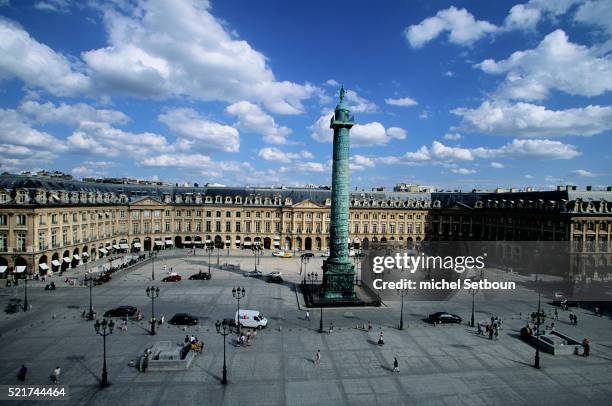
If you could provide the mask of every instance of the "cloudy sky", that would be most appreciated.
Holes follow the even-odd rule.
[[[353,187],[390,186],[400,181],[449,188],[512,186],[552,187],[557,184],[612,185],[612,0],[453,1],[381,1],[306,1],[144,1],[0,0],[0,171],[61,170],[77,176],[125,176],[183,182],[264,185],[329,184],[332,133],[328,126],[340,83],[348,89],[348,100],[358,124],[351,131],[351,180]]]

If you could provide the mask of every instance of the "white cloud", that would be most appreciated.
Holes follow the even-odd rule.
[[[325,84],[332,87],[338,87],[340,85],[337,81],[333,79],[330,79],[326,81]]]
[[[591,96],[600,95],[612,89],[612,59],[607,56],[599,57],[595,51],[582,45],[571,43],[564,31],[558,29],[545,37],[536,48],[524,51],[516,51],[508,59],[497,61],[488,59],[474,66],[490,74],[506,74],[505,80],[495,93],[499,97],[512,99],[535,100],[542,100],[548,97],[551,90],[558,90],[572,95]]]
[[[86,161],[81,164],[75,167],[70,171],[73,176],[82,178],[85,177],[103,177],[108,175],[107,168],[114,166],[114,163],[106,161]]]
[[[375,161],[371,158],[361,155],[354,155],[350,157],[349,167],[351,171],[359,171],[375,167]]]
[[[106,47],[85,52],[81,54],[99,90],[111,94],[122,94],[158,98],[185,96],[200,100],[234,102],[242,100],[263,103],[269,111],[282,114],[297,114],[303,111],[302,102],[320,91],[314,85],[277,80],[264,55],[253,49],[247,41],[235,38],[226,26],[210,13],[210,3],[193,1],[173,2],[157,0],[137,3],[130,12],[104,5],[104,18],[109,36],[109,43]]]
[[[376,104],[369,100],[361,96],[356,92],[350,89],[346,91],[346,102],[351,112],[356,113],[367,113],[376,112],[377,108]]]
[[[541,17],[541,11],[536,8],[530,7],[526,4],[519,4],[512,7],[505,19],[504,24],[504,28],[508,30],[521,29],[519,30],[528,29],[533,29],[537,24]]]
[[[212,162],[211,156],[200,154],[162,154],[157,156],[147,157],[141,160],[141,164],[145,166],[160,167],[192,168],[201,168],[210,166]]]
[[[351,146],[358,147],[363,147],[388,144],[393,139],[402,139],[406,138],[407,133],[404,129],[397,127],[391,127],[387,129],[380,123],[376,121],[364,124],[357,124],[352,127],[350,134],[350,138]],[[330,110],[326,110],[313,125],[309,127],[312,130],[311,137],[319,142],[333,142],[333,130],[329,127],[330,119],[334,113]]]
[[[389,137],[402,140],[406,138],[407,136],[407,132],[405,129],[397,127],[389,127],[391,128],[387,128],[386,132]]]
[[[20,112],[30,117],[35,121],[42,124],[51,123],[56,123],[70,125],[77,125],[83,121],[87,121],[124,124],[128,122],[129,118],[123,113],[115,110],[97,109],[85,103],[67,104],[62,102],[57,106],[50,102],[40,103],[36,101],[29,100],[21,103],[19,107]]]
[[[313,162],[299,162],[295,164],[295,170],[299,172],[311,172],[320,173],[328,171],[328,167],[325,165],[321,163]]]
[[[385,103],[389,105],[400,106],[405,107],[414,106],[418,104],[419,103],[415,100],[409,97],[405,97],[401,98],[387,98],[385,99]]]
[[[534,179],[534,176],[527,174],[523,176],[527,179]]]
[[[68,0],[42,0],[34,3],[34,8],[40,10],[54,12],[63,14],[68,12],[73,4]]]
[[[452,71],[450,70],[446,70],[448,71],[444,72],[444,76],[450,77],[454,77],[455,75],[456,74]]]
[[[194,110],[189,108],[177,108],[166,111],[158,116],[159,121],[167,125],[171,131],[184,139],[178,141],[186,148],[197,148],[206,151],[214,151],[235,152],[239,151],[240,143],[239,134],[237,130],[230,126],[211,121],[203,117]]]
[[[456,174],[464,175],[473,174],[477,172],[477,170],[465,168],[452,168],[451,171],[452,172]]]
[[[258,153],[259,157],[265,160],[269,161],[273,161],[285,163],[288,163],[294,160],[302,158],[307,159],[311,159],[314,157],[313,154],[308,151],[301,151],[300,153],[284,152],[277,148],[269,147],[260,149]]]
[[[18,24],[4,18],[0,17],[0,70],[0,79],[4,79],[16,77],[31,86],[39,87],[55,95],[62,96],[69,96],[87,92],[91,84],[89,78],[73,69],[69,60],[64,56],[54,51],[46,45],[40,43],[33,38]]]
[[[515,139],[513,141],[498,148],[489,148],[481,147],[473,148],[453,147],[445,145],[438,141],[433,141],[431,147],[423,146],[417,150],[407,152],[401,156],[391,156],[376,158],[376,160],[386,164],[407,164],[411,165],[429,163],[436,164],[460,161],[474,161],[475,159],[508,158],[543,159],[571,159],[581,154],[575,146],[555,141],[539,139],[535,140]]]
[[[228,106],[225,110],[227,113],[237,117],[239,121],[233,125],[245,132],[255,133],[263,135],[263,140],[268,143],[275,144],[287,144],[287,137],[292,131],[288,127],[280,126],[275,122],[274,118],[263,111],[258,105],[245,101],[241,101]]]
[[[15,145],[27,146],[49,151],[60,151],[65,149],[64,143],[59,139],[45,132],[32,128],[31,123],[24,117],[15,110],[9,109],[0,109],[0,143]]]
[[[428,119],[429,117],[429,112],[427,110],[423,110],[419,115],[419,118],[422,119]]]
[[[458,133],[447,133],[442,137],[446,140],[457,141],[462,139],[464,137]]]
[[[491,162],[490,165],[493,168],[497,169],[501,169],[505,167],[502,163],[496,162]]]
[[[452,6],[447,9],[439,11],[436,15],[425,19],[418,24],[409,26],[404,33],[405,36],[412,48],[420,48],[427,43],[440,35],[445,31],[449,31],[449,42],[460,45],[470,45],[486,35],[495,32],[498,28],[494,25],[486,21],[477,20],[465,9],[459,9]]]
[[[496,135],[539,137],[546,137],[572,135],[591,136],[612,128],[612,106],[604,106],[590,105],[586,107],[563,110],[548,110],[542,106],[521,102],[514,104],[503,102],[485,101],[477,109],[458,108],[450,111],[454,114],[462,116],[463,120],[459,127],[465,131]]]
[[[582,169],[578,169],[573,171],[572,170],[572,174],[582,177],[593,177],[597,176],[597,175],[589,171]]]
[[[610,23],[612,20],[612,8],[609,0],[596,0],[592,1],[587,1],[580,5],[574,16],[574,20],[581,23],[598,26],[609,34],[612,34],[612,24]]]
[[[113,127],[106,123],[92,122],[87,122],[83,121],[79,126],[67,139],[69,147],[75,151],[88,153],[97,156],[117,157],[121,156],[133,158],[134,157],[144,157],[151,153],[166,151],[172,148],[163,136],[156,134],[147,132],[141,133],[135,133],[121,130]]]

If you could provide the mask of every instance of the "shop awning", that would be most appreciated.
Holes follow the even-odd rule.
[[[209,239],[207,239],[206,242],[206,244],[209,244],[213,242]]]
[[[48,270],[49,268],[47,264],[45,263],[41,263],[40,265],[39,263],[39,268],[42,270]]]
[[[155,245],[157,246],[161,246],[162,244],[162,242],[160,241],[156,241],[158,240],[154,241]]]
[[[78,261],[82,260],[81,259],[79,255],[78,254],[74,254],[76,255],[73,255],[73,259],[77,260]]]
[[[280,236],[276,236],[275,235],[274,240],[280,240]]]
[[[136,248],[140,248],[141,246],[140,242],[136,242],[132,244],[134,245],[133,246]]]
[[[90,257],[89,256],[88,252],[83,252],[82,255],[84,258]]]
[[[2,273],[6,272],[7,268],[7,266],[0,266],[0,273]]]
[[[127,249],[130,247],[125,243],[121,243],[120,245],[119,243],[119,248],[122,249]]]
[[[182,244],[187,245],[191,245],[192,243],[192,241],[186,241]]]
[[[236,244],[240,244],[241,240],[240,239],[236,239],[235,242]]]
[[[280,246],[280,242],[275,241],[274,244],[275,247],[279,247]]]
[[[71,262],[71,258],[69,257],[64,257],[63,260],[64,262],[69,263]]]
[[[104,254],[107,254],[108,253],[107,249],[103,248],[99,249],[100,252]]]
[[[52,260],[51,262],[53,266],[60,266],[61,264],[59,260]]]
[[[173,245],[172,241],[170,240],[166,240],[165,243],[165,245]]]
[[[117,245],[113,245],[113,248],[117,250],[121,249],[120,245],[116,244]]]
[[[249,241],[245,242],[242,244],[245,246],[251,246],[251,242]]]
[[[22,273],[26,270],[26,266],[17,266],[15,267],[13,272],[16,273]]]

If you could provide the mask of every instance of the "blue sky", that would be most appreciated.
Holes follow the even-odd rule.
[[[77,176],[124,176],[182,182],[263,185],[330,184],[331,132],[328,126],[340,83],[349,90],[348,98],[357,123],[351,132],[351,182],[354,187],[391,186],[401,181],[456,189],[533,186],[547,189],[565,183],[600,186],[612,185],[610,166],[612,125],[612,0],[506,1],[384,1],[289,2],[285,1],[139,1],[79,2],[68,0],[0,1],[0,171],[62,170]]]

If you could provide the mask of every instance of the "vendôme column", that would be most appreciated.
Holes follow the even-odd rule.
[[[353,117],[349,117],[349,110],[344,101],[346,92],[342,86],[340,96],[334,115],[331,119],[330,126],[334,131],[333,142],[332,198],[331,209],[329,256],[323,263],[323,287],[326,299],[351,299],[355,297],[354,288],[354,267],[350,260],[348,253],[349,229],[349,151],[350,147],[349,132],[354,123]]]

